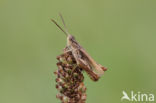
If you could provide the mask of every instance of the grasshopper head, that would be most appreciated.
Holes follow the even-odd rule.
[[[67,41],[75,41],[75,37],[69,34],[67,38]]]
[[[67,40],[67,45],[69,45],[74,44],[72,43],[76,41],[74,36],[73,36],[69,34],[68,33]]]

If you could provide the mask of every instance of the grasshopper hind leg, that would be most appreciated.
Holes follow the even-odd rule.
[[[92,68],[86,61],[82,59],[78,59],[79,63],[79,65],[82,69],[86,71],[90,78],[91,79],[94,81],[98,81],[98,80],[100,77],[95,73],[94,72],[92,69]]]
[[[79,49],[75,50],[73,50],[72,53],[76,61],[77,65],[87,72],[87,73],[89,76],[93,81],[97,81],[100,77],[92,70],[92,68],[88,63],[82,56],[81,51],[80,53]]]

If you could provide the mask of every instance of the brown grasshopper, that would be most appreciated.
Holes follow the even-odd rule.
[[[77,65],[83,69],[88,73],[90,78],[94,81],[97,81],[101,76],[101,74],[102,76],[105,70],[106,72],[107,68],[104,67],[99,64],[97,64],[85,50],[75,39],[73,35],[72,37],[71,33],[70,35],[67,29],[63,18],[61,14],[60,15],[61,19],[63,23],[65,30],[60,27],[55,20],[51,19],[52,22],[57,25],[57,27],[63,31],[67,37],[67,46],[64,51],[67,52],[72,52],[73,55],[76,61]]]

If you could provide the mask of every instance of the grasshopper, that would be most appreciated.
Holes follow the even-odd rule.
[[[72,54],[74,57],[78,66],[82,68],[82,69],[86,71],[90,78],[94,81],[97,81],[103,74],[105,70],[106,72],[107,68],[102,66],[102,65],[96,63],[94,60],[76,40],[75,37],[70,34],[69,33],[66,26],[63,18],[61,14],[60,15],[60,16],[64,26],[64,29],[59,25],[58,24],[55,20],[51,19],[51,20],[60,30],[64,32],[64,33],[67,37],[67,45],[65,49],[63,50],[66,52],[72,52]]]

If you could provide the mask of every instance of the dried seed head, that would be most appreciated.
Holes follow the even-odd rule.
[[[62,103],[85,103],[86,99],[86,88],[83,83],[84,77],[82,73],[82,69],[77,65],[73,56],[71,52],[67,52],[69,53],[65,53],[59,56],[57,56],[57,59],[59,60],[58,64],[57,62],[58,70],[53,73],[56,75],[57,75],[56,82],[57,83],[56,87],[57,89],[60,93],[59,95],[58,93],[56,97],[61,100]]]

